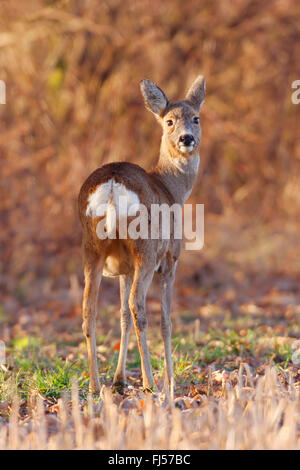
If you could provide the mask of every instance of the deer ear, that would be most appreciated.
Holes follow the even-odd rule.
[[[160,116],[166,108],[168,103],[168,99],[161,89],[151,81],[147,79],[143,79],[140,83],[141,90],[144,100],[146,108],[148,109],[156,115]]]
[[[196,79],[191,86],[186,96],[186,100],[190,101],[195,108],[196,108],[200,111],[201,108],[204,102],[206,91],[206,82],[204,76],[200,75]]]

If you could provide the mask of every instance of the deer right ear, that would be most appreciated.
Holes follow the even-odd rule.
[[[141,90],[144,100],[146,108],[148,109],[156,115],[160,116],[166,108],[168,103],[168,99],[161,89],[151,81],[147,79],[145,79],[140,82],[140,86]]]
[[[196,79],[191,86],[186,96],[186,99],[190,101],[193,105],[196,108],[200,111],[201,108],[204,102],[206,91],[206,82],[204,76],[200,75]]]

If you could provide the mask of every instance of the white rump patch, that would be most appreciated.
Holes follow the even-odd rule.
[[[106,215],[109,206],[114,206],[117,218],[129,215],[134,215],[138,210],[140,202],[138,195],[134,192],[130,190],[124,185],[121,183],[117,183],[112,179],[107,182],[102,184],[89,196],[86,214],[87,216],[96,217],[100,217]]]
[[[105,215],[106,211],[106,206],[111,197],[112,193],[112,188],[113,180],[109,180],[109,181],[99,186],[93,193],[89,195],[87,208],[86,212],[86,216],[96,217],[100,217]],[[103,205],[105,207],[105,211],[104,209]]]
[[[124,216],[130,215],[134,215],[139,208],[140,202],[138,195],[124,186],[122,183],[117,183],[113,180],[113,197],[114,205],[116,209],[116,213],[118,218]]]

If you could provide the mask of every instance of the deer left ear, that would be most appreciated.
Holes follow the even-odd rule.
[[[168,103],[168,99],[162,90],[156,85],[151,81],[147,79],[143,79],[140,83],[141,90],[144,100],[146,107],[153,113],[158,116],[162,114],[166,108]]]
[[[200,75],[196,79],[191,86],[186,96],[186,100],[190,101],[194,107],[200,111],[205,99],[206,89],[206,82],[204,76]]]

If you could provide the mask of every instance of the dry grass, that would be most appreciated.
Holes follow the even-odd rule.
[[[25,419],[20,418],[22,411],[16,399],[13,404],[9,424],[0,425],[0,449],[185,449],[300,449],[300,430],[299,389],[295,388],[291,377],[287,376],[285,381],[280,383],[275,369],[270,367],[262,377],[255,377],[241,366],[240,370],[229,377],[224,373],[215,378],[221,383],[220,397],[201,395],[176,400],[172,404],[162,392],[147,396],[140,392],[134,392],[125,398],[119,395],[112,395],[109,388],[103,387],[100,400],[96,404],[90,395],[87,402],[83,405],[79,398],[77,388],[73,386],[71,400],[66,397],[59,399],[58,403],[45,413],[42,400],[37,396],[31,396],[30,415]]]

